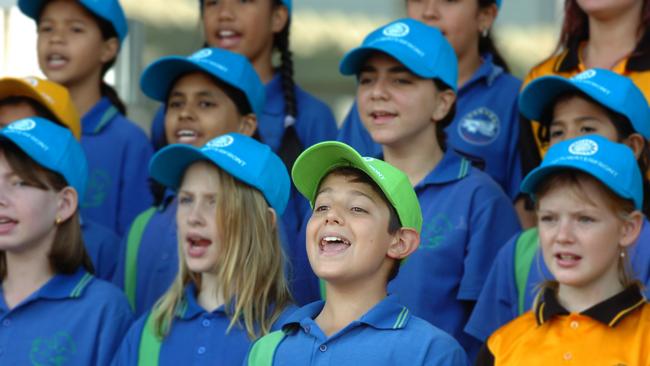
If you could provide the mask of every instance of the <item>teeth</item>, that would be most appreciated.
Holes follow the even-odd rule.
[[[327,243],[341,243],[343,244],[350,245],[349,241],[346,240],[342,238],[334,236],[327,236],[323,238],[323,241]]]
[[[197,135],[196,131],[190,130],[181,130],[177,132],[177,136],[182,137],[193,137],[197,136]]]
[[[0,224],[3,224],[10,223],[12,220],[5,218],[1,219],[0,220]]]
[[[577,257],[569,254],[561,254],[559,255],[560,259],[567,260],[575,259]]]
[[[235,35],[235,32],[231,30],[223,30],[219,32],[219,36],[222,37],[230,37]]]

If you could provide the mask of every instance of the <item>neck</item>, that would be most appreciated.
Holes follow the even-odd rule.
[[[355,285],[348,284],[347,286],[336,286],[329,283],[326,286],[327,296],[327,300],[321,313],[317,316],[315,320],[324,333],[328,337],[338,332],[368,312],[374,306],[386,297],[386,285],[385,281],[372,281],[371,283],[365,284],[361,287],[357,282]]]
[[[273,78],[274,72],[272,61],[272,47],[267,50],[263,51],[261,55],[254,60],[251,60],[252,64],[261,80],[263,84],[267,84]]]
[[[583,62],[586,68],[593,68],[597,67],[611,69],[621,60],[633,52],[639,39],[640,12],[643,2],[638,2],[638,5],[617,16],[611,18],[599,19],[593,16],[589,17],[589,40],[583,50]]]
[[[82,82],[65,85],[68,89],[75,106],[82,117],[101,99],[100,82],[99,76],[96,78],[89,78]]]
[[[201,273],[201,286],[198,293],[197,300],[198,304],[207,311],[211,312],[215,310],[224,304],[223,298],[217,277],[214,275],[206,273]]]
[[[477,45],[476,47],[469,50],[464,54],[459,56],[458,61],[458,89],[465,85],[472,77],[478,69],[481,66],[482,62]]]
[[[424,133],[409,140],[407,143],[399,145],[383,145],[384,160],[394,166],[403,171],[408,176],[411,183],[414,186],[424,179],[437,165],[443,157],[444,153],[439,144],[435,135],[435,127],[433,130],[433,136]]]
[[[38,252],[20,253],[5,252],[5,258],[7,266],[7,274],[2,282],[2,286],[6,304],[9,308],[13,308],[39,289],[55,275],[50,265],[48,256],[49,248],[46,247],[47,251],[39,250]]]
[[[598,284],[598,286],[580,287],[573,287],[560,284],[558,292],[558,299],[561,305],[571,312],[578,313],[582,312],[607,299],[619,293],[624,290],[623,286],[618,280],[616,276],[613,276],[612,278]]]

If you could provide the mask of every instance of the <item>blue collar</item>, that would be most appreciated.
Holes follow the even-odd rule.
[[[465,83],[459,92],[469,87],[475,83],[484,82],[489,88],[496,78],[504,72],[503,68],[494,64],[493,61],[493,57],[491,53],[486,53],[481,56],[483,62],[480,66],[472,76],[469,81]]]
[[[427,185],[442,184],[448,183],[462,179],[469,174],[471,167],[470,161],[462,157],[452,149],[448,148],[440,161],[434,169],[420,182],[415,187],[416,190]]]
[[[82,117],[82,135],[95,135],[102,131],[108,124],[119,112],[115,106],[113,106],[108,98],[103,97]]]
[[[282,78],[279,72],[274,74],[273,78],[267,83],[265,87],[266,95],[266,102],[263,111],[264,114],[273,115],[284,115],[284,110],[285,106],[284,99],[284,93],[282,87]]]
[[[176,316],[181,319],[186,320],[192,319],[197,317],[208,312],[205,309],[199,305],[196,296],[196,287],[193,283],[189,283],[189,284],[185,286],[183,298],[180,305],[176,311]],[[225,313],[225,306],[222,305],[211,313]]]
[[[74,274],[58,274],[53,277],[38,290],[32,294],[20,304],[17,306],[40,299],[45,299],[56,300],[76,298],[82,297],[86,289],[93,279],[95,277],[87,272],[80,266]],[[2,288],[0,287],[0,298],[4,299]],[[7,307],[3,299],[2,301],[2,307]]]
[[[396,295],[389,295],[373,307],[355,322],[368,325],[377,329],[390,330],[403,329],[407,324],[411,317],[410,311],[404,306],[399,303]],[[302,321],[309,319],[315,319],[322,310],[325,303],[324,301],[316,301],[298,309],[289,317],[283,326],[283,330],[289,330],[298,329]]]

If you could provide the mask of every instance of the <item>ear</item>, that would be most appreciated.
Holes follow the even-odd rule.
[[[635,244],[640,234],[643,224],[643,214],[638,210],[631,213],[622,223],[621,232],[621,236],[619,240],[619,245],[623,247],[629,247],[634,244]]]
[[[638,160],[641,154],[646,143],[646,141],[644,137],[638,133],[633,133],[622,141],[626,145],[632,149],[637,160]]]
[[[270,219],[272,223],[272,226],[275,227],[277,226],[277,216],[276,212],[273,208],[269,207],[268,210],[268,214]]]
[[[401,259],[405,258],[415,251],[419,247],[420,238],[418,233],[415,229],[411,228],[401,227],[395,235],[395,239],[390,245],[388,251],[387,256],[394,259]]]
[[[283,5],[279,5],[277,6],[273,6],[272,10],[271,19],[271,29],[273,33],[277,33],[281,32],[287,23],[289,18],[289,15],[287,7]]]
[[[249,113],[249,114],[242,116],[240,121],[239,128],[238,132],[245,135],[249,136],[253,136],[257,128],[257,119],[254,113]]]
[[[445,90],[437,92],[437,102],[433,112],[432,119],[435,122],[439,121],[445,118],[456,100],[456,95],[454,91],[450,89]]]
[[[486,30],[489,30],[492,26],[496,18],[498,13],[498,9],[496,4],[492,3],[491,5],[479,8],[477,18],[478,32],[481,33]]]
[[[57,221],[63,222],[69,219],[77,211],[78,205],[78,196],[77,192],[73,187],[67,186],[57,193],[58,206],[57,207],[57,216],[56,214]]]
[[[106,63],[112,60],[116,57],[119,50],[120,45],[119,40],[115,37],[113,37],[103,42],[103,45],[100,56],[101,63]]]

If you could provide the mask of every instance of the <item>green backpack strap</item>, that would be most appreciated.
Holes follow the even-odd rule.
[[[523,232],[516,241],[514,266],[515,272],[515,277],[518,299],[518,310],[519,316],[525,312],[525,298],[527,281],[532,265],[533,260],[539,246],[539,238],[537,228],[532,228]]]
[[[279,330],[270,333],[256,341],[253,345],[248,356],[248,366],[272,366],[275,353],[280,342],[286,337],[286,332]]]
[[[135,300],[137,280],[137,261],[139,249],[145,228],[153,215],[156,211],[156,207],[151,207],[137,216],[132,225],[129,231],[127,239],[126,260],[124,278],[124,290],[132,309],[135,310]]]
[[[141,335],[140,343],[138,353],[138,366],[158,366],[161,346],[161,340],[155,336],[154,327],[154,322],[153,309],[147,317],[145,325]]]

